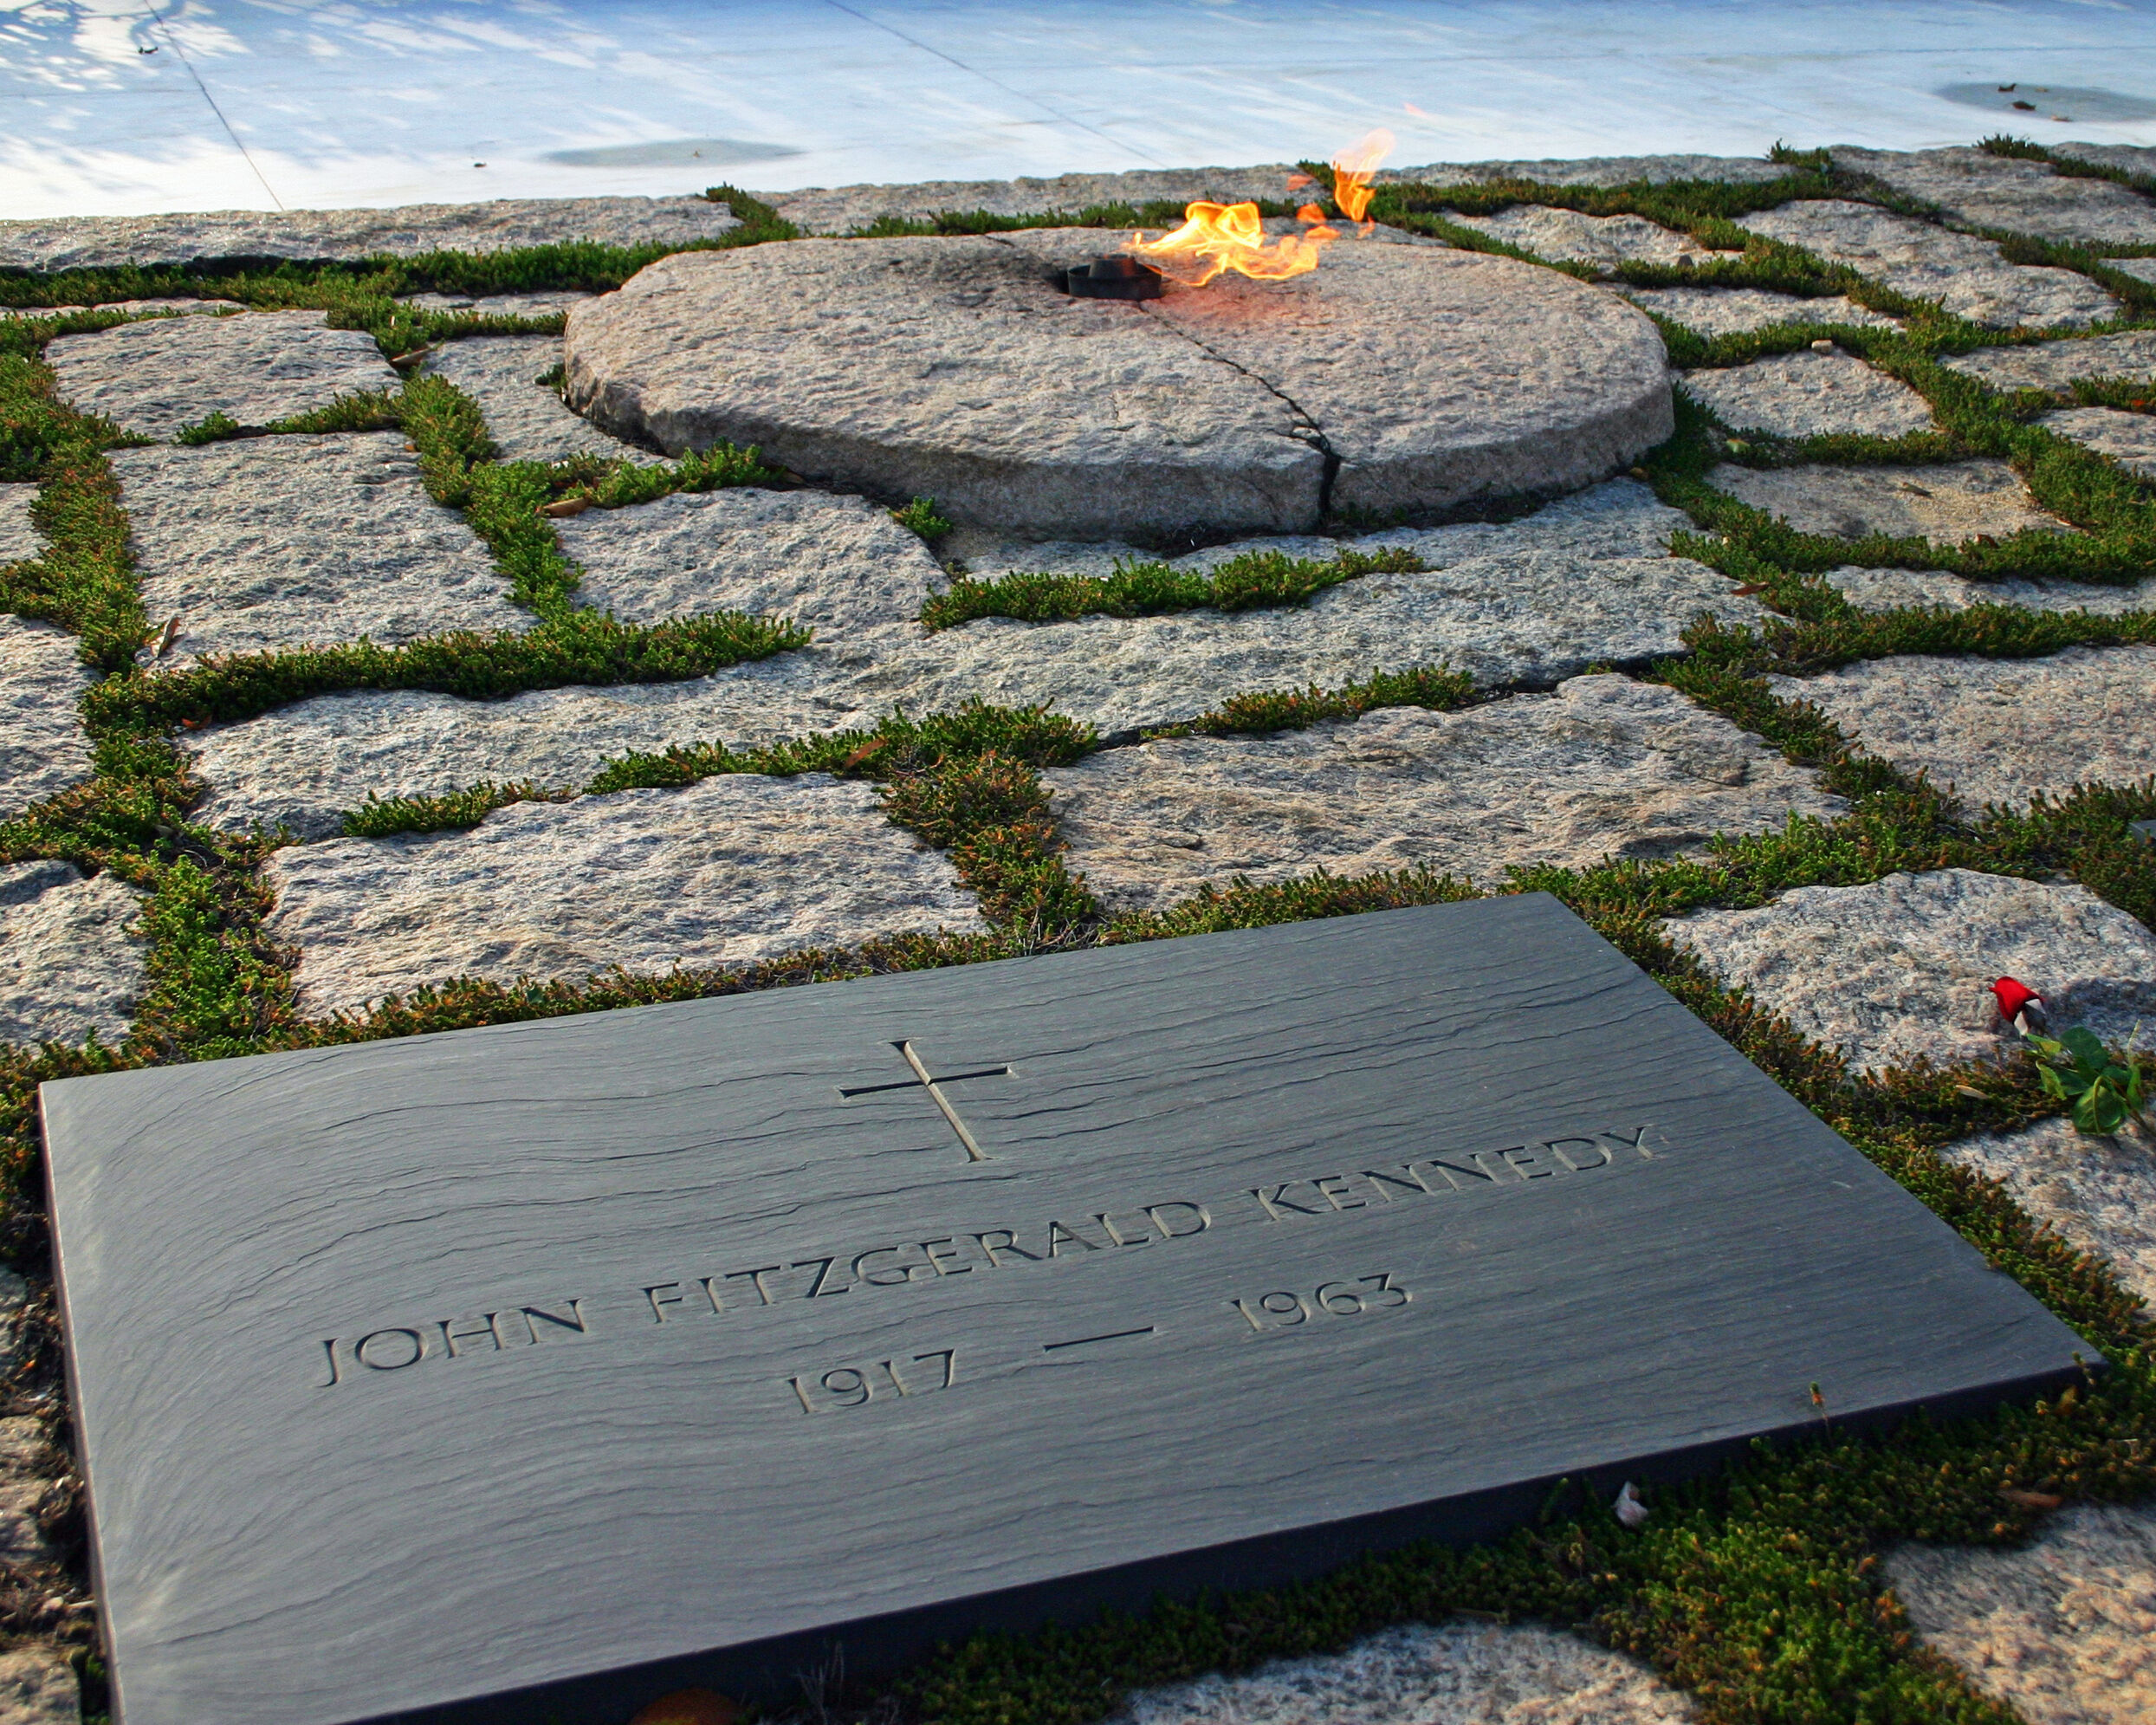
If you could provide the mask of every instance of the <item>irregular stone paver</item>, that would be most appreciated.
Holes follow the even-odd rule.
[[[1935,785],[1952,786],[1971,813],[1988,802],[2023,809],[2036,793],[2060,795],[2079,782],[2137,783],[2156,770],[2156,646],[2076,648],[2034,660],[1912,656],[1854,664],[1806,678],[1770,678],[1777,694],[1813,703],[1867,750],[1908,770],[1926,769]]]
[[[944,211],[984,211],[1004,216],[1080,211],[1091,206],[1166,200],[1182,204],[1198,199],[1226,203],[1288,198],[1287,179],[1299,171],[1287,163],[1243,168],[1201,168],[1019,178],[1005,181],[934,181],[909,185],[859,185],[763,194],[782,217],[811,236],[843,236],[884,218],[921,222]]]
[[[37,1512],[62,1468],[36,1417],[16,1415],[0,1418],[0,1562],[14,1567],[47,1563],[55,1556],[37,1520]],[[7,1725],[7,1667],[0,1663],[0,1725]],[[12,1283],[26,1288],[20,1277],[10,1276]]]
[[[23,1644],[0,1656],[0,1719],[6,1725],[78,1725],[81,1716],[80,1684],[70,1662],[70,1650],[57,1644]]]
[[[2117,303],[2088,278],[2064,269],[2008,264],[1995,243],[1845,199],[1795,202],[1737,218],[1738,225],[1842,263],[1911,296],[1939,302],[1946,311],[1991,327],[2081,325],[2117,315]]]
[[[1978,1689],[2010,1707],[2030,1725],[2140,1725],[2156,1715],[2156,1508],[2075,1504],[2046,1519],[2035,1538],[2023,1549],[1902,1546],[1887,1556],[1884,1574],[1925,1644],[1964,1669]]]
[[[2120,244],[2156,243],[2156,206],[2126,186],[2105,179],[2061,176],[2043,162],[1994,156],[1974,147],[1947,148],[1913,152],[1881,152],[1836,146],[1832,152],[1837,167],[1874,175],[1897,191],[1936,205],[1951,219],[1973,226],[2023,233],[2060,241]]]
[[[1446,218],[1545,258],[1585,262],[1606,268],[1628,261],[1664,264],[1703,263],[1735,254],[1718,253],[1687,234],[1661,226],[1643,217],[1628,214],[1597,217],[1570,210],[1522,204],[1483,217],[1445,211]]]
[[[1657,184],[1697,179],[1742,184],[1767,184],[1792,172],[1786,165],[1762,158],[1732,158],[1695,154],[1676,153],[1643,156],[1521,159],[1461,164],[1434,164],[1379,173],[1380,183],[1395,178],[1432,185],[1481,184],[1521,179],[1544,184],[1608,188],[1639,181]]]
[[[2156,479],[2156,416],[2103,407],[2082,407],[2047,413],[2037,421],[2045,430],[2082,444],[2110,458],[2121,467],[2145,478]]]
[[[2056,154],[2114,167],[2144,175],[2156,176],[2156,146],[2070,141],[2049,147]]]
[[[1495,885],[1510,866],[1551,863],[1579,867],[1610,856],[1645,859],[1699,850],[1711,833],[1780,828],[1791,811],[1833,816],[1847,807],[1751,736],[1669,690],[1608,674],[1568,679],[1551,695],[1520,695],[1452,714],[1402,707],[1269,737],[1182,737],[1107,751],[1044,775],[1071,864],[1111,910],[1162,910],[1207,884],[1224,888],[1238,875],[1265,884],[1324,868],[1339,876],[1422,866]]]
[[[138,315],[164,312],[182,315],[215,315],[229,311],[238,312],[249,309],[243,302],[217,298],[207,299],[153,297],[99,303],[87,308],[101,312],[118,312]],[[84,308],[79,307],[33,306],[29,307],[0,308],[0,318],[51,316]]]
[[[2109,267],[2143,282],[2156,283],[2156,256],[2144,257],[2120,257],[2106,259],[2105,263]]]
[[[400,296],[402,302],[426,310],[462,312],[489,316],[543,317],[565,313],[572,306],[594,297],[591,293],[577,290],[544,290],[528,293],[473,296],[428,292]]]
[[[1707,483],[1804,532],[1854,540],[1873,533],[1927,538],[1942,544],[1957,544],[1985,534],[1997,538],[2028,528],[2070,531],[2069,525],[2043,510],[2013,469],[2005,461],[1980,458],[1934,465],[1840,467],[1810,466],[1756,470],[1725,464],[1709,471]]]
[[[1618,291],[1644,309],[1710,336],[1747,332],[1790,322],[1839,324],[1874,327],[1901,328],[1900,321],[1861,306],[1843,296],[1808,298],[1753,289],[1666,288],[1646,289],[1626,286]]]
[[[2035,610],[2085,611],[2092,614],[2111,614],[2156,606],[2156,576],[2124,587],[2078,582],[2042,582],[2018,579],[1991,582],[1974,581],[1946,571],[1920,571],[1844,566],[1828,572],[1826,579],[1860,609],[1881,610],[1914,606],[1942,606],[1957,610],[1980,604],[2015,605]]]
[[[1942,1152],[1950,1161],[2003,1182],[2023,1207],[2074,1245],[2108,1262],[2124,1283],[2150,1304],[2156,1304],[2156,1144],[2131,1124],[2117,1137],[2082,1134],[2069,1119],[2054,1118],[2009,1133],[1977,1136],[1952,1145]]]
[[[1135,1692],[1108,1725],[1678,1725],[1694,1717],[1693,1703],[1639,1663],[1579,1637],[1532,1624],[1502,1626],[1455,1620],[1435,1627],[1406,1624],[1367,1638],[1337,1655],[1269,1663],[1240,1677],[1214,1676]]]
[[[1684,387],[1732,430],[1797,438],[1836,435],[1862,435],[1893,438],[1934,429],[1930,405],[1914,389],[1839,350],[1824,354],[1807,350],[1794,353],[1773,355],[1731,368],[1691,370],[1683,374]]]
[[[87,334],[61,337],[48,344],[44,355],[57,374],[59,393],[80,411],[103,415],[127,431],[167,441],[181,428],[222,412],[243,426],[260,426],[327,405],[342,394],[398,387],[398,376],[366,332],[328,328],[318,311],[286,311],[214,318],[157,318]]]
[[[615,966],[645,973],[748,963],[803,947],[849,945],[876,936],[984,927],[949,862],[885,820],[872,788],[810,774],[789,781],[724,775],[681,790],[633,791],[567,804],[519,804],[496,811],[470,832],[331,841],[277,851],[264,870],[279,901],[266,925],[270,938],[298,946],[297,998],[308,1014],[360,1007],[387,994],[454,976],[577,978]]]
[[[1201,522],[1227,530],[1280,531],[1316,526],[1330,449],[1340,463],[1331,496],[1337,508],[1434,509],[1478,496],[1571,490],[1615,471],[1667,433],[1671,422],[1662,347],[1649,321],[1618,300],[1534,265],[1434,248],[1342,243],[1316,272],[1281,283],[1229,278],[1139,304],[1072,299],[1048,284],[1052,267],[1096,255],[1102,237],[1092,230],[1039,230],[992,238],[816,241],[666,258],[568,317],[567,400],[601,425],[672,451],[728,438],[822,482],[890,495],[932,494],[960,517],[1080,538],[1181,529]]]
[[[30,509],[40,488],[34,483],[0,483],[0,566],[39,556],[43,549],[42,538],[30,522]]]
[[[385,209],[278,211],[238,211],[126,217],[62,217],[0,221],[0,266],[45,270],[183,263],[197,258],[231,257],[355,260],[378,255],[415,256],[438,250],[489,251],[578,240],[625,245],[712,238],[738,224],[730,210],[696,196],[664,198],[512,198],[464,204],[420,204]]]
[[[111,457],[130,519],[145,606],[157,626],[177,615],[181,624],[164,666],[182,666],[206,655],[354,641],[364,636],[384,646],[452,630],[522,630],[534,619],[505,596],[506,582],[463,518],[424,496],[416,461],[398,433],[256,438],[193,448],[145,448],[114,451]]]
[[[90,749],[78,715],[76,704],[94,677],[80,660],[78,639],[46,623],[0,615],[0,819],[12,816],[34,802],[53,796],[90,776]]]
[[[366,691],[319,697],[240,723],[209,729],[187,737],[211,792],[191,818],[223,831],[284,826],[303,840],[339,833],[341,815],[372,797],[444,796],[482,782],[528,782],[550,788],[581,788],[598,774],[607,758],[715,741],[749,749],[825,730],[872,724],[877,717],[830,694],[841,679],[814,649],[725,670],[711,678],[680,683],[532,691],[499,702],[476,702],[427,691]]]
[[[918,536],[893,520],[888,509],[858,497],[740,488],[701,494],[675,494],[642,506],[592,510],[559,523],[563,549],[585,570],[579,600],[639,623],[724,609],[789,618],[814,628],[819,644],[829,649],[845,642],[858,658],[864,641],[911,629],[926,599],[949,586],[948,578]]]
[[[649,463],[658,459],[652,453],[616,438],[570,411],[552,386],[539,379],[562,360],[560,337],[469,337],[442,345],[420,363],[424,371],[443,376],[477,402],[489,434],[504,460],[556,461],[580,453]]]
[[[2156,331],[2135,330],[2080,339],[2032,342],[2024,345],[1984,348],[1941,360],[1944,367],[1976,378],[1998,390],[2041,389],[2064,394],[2069,383],[2083,378],[2146,377],[2156,382]]]
[[[2012,976],[2044,995],[2052,1032],[2082,1024],[2108,1043],[2156,1047],[2156,939],[2140,922],[2076,885],[2053,885],[1952,869],[1918,874],[1895,873],[1860,887],[1800,887],[1758,909],[1706,911],[1665,924],[1666,931],[1726,985],[1741,988],[1806,1035],[1840,1051],[1861,1069],[1907,1064],[1922,1056],[1941,1064],[2004,1058],[2024,1045],[2000,1016],[1989,984],[2001,976]]]
[[[144,984],[145,938],[129,929],[141,909],[142,894],[108,872],[89,879],[64,861],[40,861],[0,866],[0,1042],[30,1045],[48,1041],[80,1044],[94,1029],[108,1044],[124,1035]]]

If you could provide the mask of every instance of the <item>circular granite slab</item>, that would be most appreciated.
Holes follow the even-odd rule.
[[[899,497],[929,494],[962,520],[1067,536],[1308,530],[1330,510],[1420,516],[1483,498],[1564,492],[1608,477],[1672,431],[1666,354],[1652,323],[1621,299],[1559,273],[1503,257],[1376,240],[1336,243],[1316,272],[1281,283],[1230,277],[1140,303],[1072,299],[1054,284],[1061,268],[1112,247],[1117,237],[1090,230],[1051,230],[986,237],[808,240],[663,258],[613,293],[571,309],[566,341],[569,404],[610,430],[676,453],[728,438],[824,484]]]

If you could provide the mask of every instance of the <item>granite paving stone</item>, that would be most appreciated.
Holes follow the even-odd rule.
[[[461,339],[440,345],[420,363],[422,371],[444,377],[476,403],[502,459],[556,462],[580,453],[651,464],[659,459],[649,451],[618,438],[569,410],[554,386],[539,380],[562,360],[562,340],[554,336],[483,336]]]
[[[1650,289],[1627,286],[1616,290],[1647,311],[1711,336],[1749,332],[1791,322],[1837,324],[1900,329],[1900,321],[1873,311],[1842,295],[1810,298],[1754,289],[1680,287]]]
[[[1226,203],[1287,198],[1286,180],[1299,170],[1283,162],[1246,168],[1212,167],[979,181],[933,181],[906,185],[857,185],[835,188],[815,187],[762,195],[780,214],[808,235],[847,235],[884,218],[921,222],[944,211],[984,211],[1001,216],[1077,212],[1099,204],[1204,200]]]
[[[1705,911],[1666,923],[1666,932],[1726,985],[1742,988],[1807,1036],[1838,1050],[1860,1068],[1877,1069],[1926,1058],[1941,1064],[2010,1058],[2024,1047],[2017,1031],[2000,1020],[1990,983],[2010,975],[2044,996],[2053,1034],[2078,1023],[2113,1045],[2156,1046],[2156,939],[2141,923],[2075,884],[2050,884],[1952,869],[1922,873],[1897,872],[1859,887],[1799,887],[1758,908]]]
[[[2156,256],[2106,258],[2105,263],[2108,267],[2139,280],[2156,284]]]
[[[1971,376],[1997,390],[2042,389],[2065,395],[2069,384],[2076,379],[2097,378],[2147,378],[2156,384],[2156,330],[2133,330],[2089,337],[1983,348],[1940,360],[1943,367]]]
[[[512,198],[464,204],[424,204],[389,208],[275,211],[234,211],[122,217],[55,217],[0,221],[0,267],[53,270],[183,263],[200,258],[262,257],[350,262],[379,255],[412,256],[443,249],[482,252],[573,241],[625,245],[688,242],[717,236],[739,224],[728,208],[696,195],[664,198]]]
[[[1847,199],[1795,202],[1737,218],[1739,226],[1838,262],[1912,297],[1939,302],[1946,311],[1989,327],[2083,325],[2118,315],[2117,302],[2086,277],[2062,268],[2008,264],[1996,243]]]
[[[1570,210],[1519,204],[1488,216],[1470,216],[1449,210],[1442,212],[1446,218],[1548,259],[1584,262],[1607,269],[1626,261],[1671,265],[1700,264],[1738,255],[1713,250],[1687,233],[1667,229],[1635,214],[1596,217]]]
[[[890,495],[933,494],[954,516],[1047,535],[1105,537],[1179,530],[1291,531],[1316,527],[1329,471],[1334,507],[1429,511],[1480,496],[1570,490],[1621,470],[1671,428],[1664,350],[1649,321],[1618,299],[1536,266],[1437,248],[1343,242],[1317,272],[1279,283],[1224,279],[1137,304],[1071,298],[1049,284],[1054,269],[1098,253],[1098,231],[1049,230],[991,237],[812,242],[669,257],[568,316],[567,399],[600,425],[673,452],[726,437],[824,483]]]
[[[2034,610],[2082,611],[2101,615],[2156,607],[2156,575],[2125,586],[2069,581],[2049,582],[2017,579],[1990,582],[1975,581],[1950,572],[1864,567],[1849,564],[1827,572],[1825,579],[1860,609],[1881,610],[1913,606],[1942,606],[1957,610],[1980,604],[2015,605]]]
[[[471,296],[428,291],[399,296],[400,302],[424,310],[467,313],[479,315],[537,318],[563,314],[572,306],[593,297],[593,294],[582,290],[541,290],[526,293],[514,293]]]
[[[102,415],[133,433],[168,441],[181,429],[221,412],[244,426],[259,426],[326,405],[341,395],[398,387],[399,379],[366,331],[329,328],[318,311],[282,311],[213,318],[164,318],[125,324],[98,333],[59,337],[46,346],[45,357],[56,373],[60,395],[80,411]]]
[[[31,522],[30,509],[40,488],[33,483],[0,483],[0,566],[40,556],[43,548],[42,539]]]
[[[266,932],[299,949],[297,999],[308,1015],[361,1008],[385,995],[463,975],[508,982],[521,976],[578,978],[618,966],[642,974],[748,963],[809,946],[842,946],[881,935],[982,930],[977,910],[947,860],[886,820],[872,787],[806,774],[790,780],[724,775],[681,790],[638,790],[562,804],[527,803],[498,809],[471,831],[327,842],[276,851],[263,872],[278,898]]]
[[[1207,885],[1225,889],[1237,876],[1267,884],[1324,868],[1338,876],[1423,866],[1494,886],[1512,866],[1594,864],[1607,856],[1644,860],[1702,850],[1709,834],[1779,829],[1792,811],[1831,818],[1847,807],[1753,737],[1667,689],[1606,673],[1565,680],[1553,693],[1518,695],[1454,713],[1402,707],[1268,737],[1180,737],[1103,752],[1044,775],[1070,863],[1110,910],[1162,910]]]
[[[92,764],[89,747],[76,710],[80,697],[95,677],[80,660],[78,639],[43,622],[0,615],[0,818],[7,818],[89,777]]]
[[[2043,510],[2015,470],[2004,460],[1978,458],[1939,464],[1844,467],[1814,465],[1757,470],[1725,464],[1709,470],[1707,483],[1807,533],[1854,540],[1874,533],[1925,538],[1952,546],[1985,535],[1998,538],[2025,529],[2072,530],[2069,525]]]
[[[2077,783],[2136,784],[2156,771],[2156,646],[2075,647],[2048,657],[2022,659],[1903,656],[1856,663],[1804,678],[1771,678],[1769,684],[1784,697],[1812,702],[1868,752],[1953,789],[1971,813],[1990,803],[2024,810],[2034,794],[2061,795]]]
[[[2097,144],[2086,141],[2074,140],[2050,146],[2056,154],[2145,175],[2156,176],[2156,146],[2114,144]]]
[[[63,1470],[36,1417],[16,1414],[0,1418],[0,1564],[16,1569],[50,1563],[55,1555],[38,1521],[36,1513],[50,1491],[55,1475]],[[5,1677],[0,1675],[0,1725],[5,1725]],[[26,1286],[10,1273],[10,1281],[17,1287]]]
[[[146,940],[133,927],[144,895],[108,871],[87,879],[69,863],[48,860],[0,866],[0,1042],[29,1045],[50,1041],[78,1045],[94,1031],[108,1044],[123,1037],[145,982]]]
[[[2156,415],[2103,407],[2080,407],[2048,413],[2036,422],[2045,429],[2104,455],[2128,471],[2144,478],[2156,480]]]
[[[384,646],[454,630],[525,630],[534,619],[506,597],[507,582],[461,516],[425,496],[416,459],[397,432],[248,439],[193,448],[143,448],[114,451],[111,457],[128,514],[145,606],[156,627],[177,615],[180,627],[162,666],[179,667],[210,655],[371,639]]]
[[[0,1655],[0,1725],[78,1725],[81,1716],[80,1683],[71,1663],[71,1650],[53,1644],[23,1643]]]
[[[1762,432],[1790,439],[1848,434],[1894,438],[1934,429],[1930,405],[1913,389],[1840,349],[1823,354],[1808,349],[1792,353],[1772,355],[1736,366],[1683,373],[1684,387],[1732,431]]]
[[[1887,1555],[1884,1575],[1924,1644],[1960,1667],[1981,1692],[2012,1708],[2030,1725],[2140,1725],[2156,1714],[2156,1508],[2079,1503],[2048,1517],[2030,1543],[2021,1548],[1902,1546]]]
[[[1380,183],[1393,178],[1433,185],[1484,184],[1524,179],[1543,184],[1609,188],[1640,181],[1658,185],[1694,179],[1734,184],[1766,184],[1790,173],[1788,166],[1764,158],[1732,158],[1700,154],[1667,153],[1641,156],[1495,160],[1467,164],[1432,164],[1379,173]]]
[[[119,312],[138,316],[160,313],[200,315],[249,310],[245,302],[218,298],[150,297],[97,303],[87,308],[101,312]],[[82,308],[76,307],[28,306],[21,307],[0,307],[0,318],[52,316]]]
[[[948,587],[948,577],[919,537],[877,503],[818,491],[738,488],[699,494],[677,493],[640,506],[588,511],[559,523],[563,548],[585,571],[578,600],[638,623],[725,609],[789,618],[813,628],[819,645],[860,657],[871,642],[919,634],[915,622],[926,599]]]
[[[2052,1117],[2014,1132],[1971,1137],[1946,1147],[1942,1154],[1960,1166],[2004,1182],[2022,1206],[2076,1247],[2108,1262],[2124,1284],[2156,1307],[2156,1148],[2148,1135],[2129,1124],[2119,1135],[2101,1136],[2080,1132],[2069,1119]]]
[[[2105,179],[2059,175],[2043,162],[1995,156],[1977,148],[1956,147],[1910,152],[1876,151],[1836,146],[1832,153],[1837,168],[1874,175],[1897,191],[1937,206],[1948,218],[1966,225],[2030,235],[2057,241],[2123,245],[2156,243],[2156,205],[2126,186]]]
[[[1693,1702],[1635,1660],[1540,1624],[1499,1625],[1456,1619],[1434,1626],[1412,1624],[1385,1630],[1337,1654],[1272,1663],[1237,1677],[1213,1676],[1134,1692],[1107,1725],[1676,1725],[1696,1717]]]

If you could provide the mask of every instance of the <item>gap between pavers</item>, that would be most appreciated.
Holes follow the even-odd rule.
[[[1923,1644],[1959,1667],[1980,1692],[2009,1706],[2030,1725],[2143,1725],[2156,1715],[2156,1507],[2076,1503],[2048,1517],[2029,1544],[2017,1547],[1900,1546],[1887,1555],[1883,1578],[1903,1605]]]
[[[985,930],[974,903],[946,859],[888,821],[872,787],[809,774],[788,780],[725,775],[680,790],[635,790],[562,804],[526,803],[497,810],[470,831],[331,841],[275,851],[263,870],[278,903],[263,926],[268,938],[298,949],[297,1002],[309,1015],[362,1008],[385,995],[466,975],[508,984],[521,977],[577,979],[618,967],[641,973],[742,964],[802,948],[846,946],[878,936]]]
[[[329,328],[320,311],[281,311],[146,321],[54,340],[44,348],[62,398],[81,412],[103,416],[130,432],[168,442],[182,428],[221,412],[243,426],[257,427],[324,406],[343,394],[398,389],[400,380],[366,331]]]
[[[1665,923],[1666,933],[1726,986],[1741,989],[1805,1035],[1838,1050],[1861,1069],[1879,1069],[1926,1057],[1939,1064],[2012,1058],[2025,1046],[2000,1016],[1989,984],[2010,975],[2044,995],[2053,1034],[2078,1023],[2111,1044],[2156,1048],[2156,937],[2136,919],[2076,885],[2047,884],[1955,868],[1917,874],[1897,872],[1859,887],[1799,887],[1758,908],[1705,911]]]
[[[2137,784],[2156,771],[2156,646],[2077,647],[2043,658],[2004,659],[1909,655],[1860,662],[1805,678],[1772,677],[1768,685],[1784,697],[1813,703],[1851,739],[1906,771],[1925,770],[1935,786],[1952,788],[1971,815],[1989,803],[2023,811],[2037,793],[2058,797],[2081,783]]]
[[[1239,877],[1263,885],[1324,869],[1340,877],[1421,866],[1496,886],[1511,866],[1589,866],[1609,855],[1641,861],[1702,851],[1712,833],[1778,830],[1792,812],[1832,819],[1848,807],[1753,737],[1667,688],[1607,674],[1570,678],[1549,695],[1520,695],[1453,713],[1402,707],[1266,737],[1184,736],[1107,751],[1043,775],[1071,866],[1110,911],[1162,910],[1207,885],[1225,889]]]
[[[81,661],[79,639],[44,622],[0,614],[0,820],[17,814],[30,804],[55,795],[91,776],[92,752],[78,714],[78,702],[95,677]]]
[[[0,866],[0,1041],[28,1046],[48,1041],[79,1045],[94,1030],[108,1045],[124,1035],[145,985],[146,940],[135,926],[145,895],[109,872],[88,879],[69,863],[48,860]]]
[[[459,513],[431,502],[421,485],[418,463],[398,432],[251,438],[193,448],[115,450],[110,457],[127,511],[144,606],[154,629],[177,616],[180,626],[165,658],[146,646],[144,662],[177,669],[207,655],[353,642],[363,637],[385,646],[458,629],[528,631],[537,619],[507,597],[507,581]]]

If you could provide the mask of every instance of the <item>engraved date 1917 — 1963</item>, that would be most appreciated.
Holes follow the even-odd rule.
[[[1391,1273],[1378,1273],[1322,1283],[1311,1292],[1276,1290],[1250,1299],[1238,1298],[1228,1302],[1249,1325],[1252,1330],[1261,1333],[1294,1327],[1324,1317],[1349,1317],[1406,1307],[1413,1294],[1395,1284]]]
[[[899,1362],[890,1359],[828,1370],[811,1378],[796,1376],[787,1380],[805,1414],[814,1415],[863,1406],[875,1400],[903,1398],[949,1389],[956,1378],[955,1349],[913,1355],[902,1373]]]

